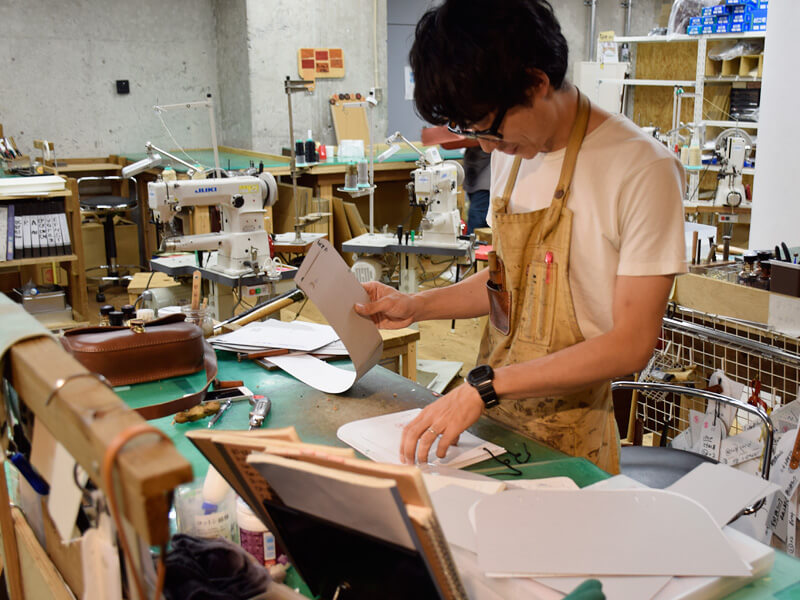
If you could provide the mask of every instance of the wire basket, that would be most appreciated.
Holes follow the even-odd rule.
[[[710,375],[720,369],[731,379],[745,386],[745,401],[752,395],[755,381],[760,382],[760,395],[769,411],[796,399],[800,383],[800,340],[770,330],[759,324],[723,317],[673,305],[663,319],[661,334],[652,358],[638,378],[640,382],[666,382],[705,389]],[[659,391],[641,391],[637,399],[632,420],[642,421],[644,433],[654,433],[656,441],[670,441],[680,432],[690,426],[689,418],[692,410],[705,413],[705,400]],[[745,430],[758,423],[753,415],[739,410],[729,433]],[[685,373],[694,366],[693,376],[682,382],[669,379]]]

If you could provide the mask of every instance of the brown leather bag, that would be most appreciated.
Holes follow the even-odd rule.
[[[217,370],[216,356],[212,347],[204,340],[202,330],[197,325],[185,322],[183,314],[175,314],[133,327],[88,327],[66,331],[61,339],[62,346],[90,371],[101,374],[114,386],[133,384],[192,374],[205,368],[207,381],[200,391],[171,401],[135,409],[145,419],[159,418],[190,408],[203,400],[209,387],[216,380]]]

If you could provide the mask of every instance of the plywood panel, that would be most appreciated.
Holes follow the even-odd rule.
[[[654,43],[638,44],[636,58],[636,79],[695,80],[697,42],[688,42]],[[658,126],[663,132],[672,128],[673,87],[656,87],[638,86],[634,93],[633,114],[634,121],[641,126]],[[681,121],[690,123],[693,119],[693,99],[687,98],[682,101]],[[693,87],[686,92],[694,92]]]
[[[330,105],[337,141],[337,146],[343,139],[363,140],[365,149],[369,147],[369,129],[365,106],[353,106],[349,103],[345,101]]]

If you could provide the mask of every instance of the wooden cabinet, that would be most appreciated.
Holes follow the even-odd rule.
[[[46,323],[52,329],[61,329],[87,324],[89,320],[88,293],[83,252],[83,245],[81,231],[81,218],[76,179],[67,178],[65,190],[44,193],[38,196],[24,195],[0,195],[0,204],[12,204],[16,201],[25,200],[62,200],[70,233],[72,253],[67,255],[26,258],[0,262],[0,274],[18,271],[23,284],[32,277],[34,271],[42,265],[53,265],[56,272],[56,267],[63,267],[67,274],[67,281],[57,283],[66,288],[68,301],[72,308],[72,320],[61,323]],[[1,291],[8,293],[11,289],[2,289]]]

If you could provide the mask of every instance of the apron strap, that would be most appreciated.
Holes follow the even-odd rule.
[[[543,226],[540,230],[538,242],[544,240],[553,230],[558,222],[569,195],[573,175],[579,151],[588,126],[588,122],[590,114],[590,103],[587,97],[578,90],[578,104],[576,117],[571,130],[563,161],[559,180],[551,204],[547,210]]]
[[[496,206],[493,208],[494,212],[507,212],[508,205],[518,176],[520,166],[522,161],[522,157],[516,156],[514,159],[509,175],[507,179],[503,195],[499,199],[496,203]]]

